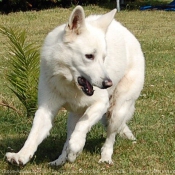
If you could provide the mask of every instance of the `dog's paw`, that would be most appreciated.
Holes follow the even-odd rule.
[[[85,143],[85,139],[81,138],[76,139],[78,138],[73,138],[71,139],[70,139],[69,143],[69,147],[68,148],[69,152],[71,152],[78,153],[82,151]]]
[[[107,163],[112,165],[113,163],[112,159],[113,147],[112,147],[105,145],[104,145],[101,150],[101,160],[100,158],[99,163]]]
[[[50,166],[61,166],[65,164],[66,160],[67,159],[61,159],[60,158],[56,159],[56,160],[49,163]]]
[[[76,158],[82,151],[85,143],[85,139],[83,137],[82,139],[77,137],[72,137],[74,138],[71,138],[69,142],[68,153],[68,161],[70,162],[74,162]]]
[[[60,166],[66,163],[67,159],[67,153],[63,153],[65,154],[60,155],[59,158],[54,161],[50,162],[49,165],[52,166]]]
[[[25,165],[29,160],[30,158],[23,156],[22,156],[18,153],[11,153],[10,152],[6,153],[6,155],[7,161],[13,164],[15,164],[19,166]]]
[[[78,143],[76,144],[75,142],[71,142],[68,149],[68,157],[67,157],[69,162],[73,163],[76,159],[77,156],[82,152],[83,148],[82,144]]]
[[[58,158],[57,160],[56,158],[56,160],[49,163],[50,166],[61,166],[66,163],[67,159],[68,159],[68,155],[67,142],[66,143],[63,149],[62,153]]]
[[[75,161],[78,154],[71,152],[68,154],[68,161],[72,163]]]
[[[113,165],[113,162],[111,158],[101,158],[98,163],[107,163],[111,165]]]
[[[128,127],[126,124],[125,126],[119,133],[122,138],[128,139],[134,142],[135,140],[136,142],[136,139],[132,132]]]
[[[68,149],[68,157],[67,157],[69,162],[73,163],[75,161],[78,155],[82,152],[82,148],[80,149],[79,145],[78,147],[69,147],[69,149]],[[71,149],[71,148],[74,148],[74,149]],[[75,149],[75,148],[77,148]],[[79,149],[78,149],[79,148]],[[76,151],[75,151],[76,150]]]

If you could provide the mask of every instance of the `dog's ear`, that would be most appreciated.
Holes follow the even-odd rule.
[[[115,14],[117,10],[115,9],[110,12],[103,15],[95,21],[94,20],[93,25],[101,29],[105,32],[106,32],[108,27],[114,18]]]
[[[81,34],[85,28],[85,16],[83,8],[81,6],[77,6],[73,11],[71,15],[70,16],[68,23],[65,28],[64,41],[65,42],[70,42],[74,40],[76,36]]]

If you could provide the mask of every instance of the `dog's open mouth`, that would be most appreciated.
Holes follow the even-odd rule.
[[[77,81],[78,79],[78,84],[79,84],[82,90],[86,95],[91,96],[92,96],[94,92],[93,87],[89,81],[83,77],[78,77]]]

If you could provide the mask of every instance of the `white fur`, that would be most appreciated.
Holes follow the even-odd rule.
[[[107,127],[107,136],[106,141],[102,149],[101,158],[99,162],[105,162],[112,164],[112,156],[116,133],[129,139],[134,140],[136,139],[126,124],[131,118],[134,112],[134,108],[135,102],[139,95],[143,87],[144,79],[144,57],[137,39],[124,27],[113,19],[116,11],[114,10],[107,14],[99,16],[91,16],[85,19],[83,7],[77,6],[70,16],[68,24],[59,26],[47,35],[41,53],[41,66],[39,82],[38,102],[39,106],[34,119],[32,128],[27,140],[21,150],[17,153],[7,153],[6,156],[8,161],[12,163],[22,164],[26,164],[34,154],[39,144],[47,137],[52,126],[52,122],[54,117],[60,108],[64,107],[71,112],[68,118],[67,133],[67,139],[62,152],[58,159],[50,163],[52,165],[61,165],[68,161],[73,162],[77,156],[83,149],[86,139],[86,135],[90,130],[92,126],[102,119]],[[77,82],[78,76],[83,76],[89,80],[94,87],[95,93],[91,96],[84,95]],[[102,89],[102,82],[105,78],[109,78],[113,81],[113,86],[107,89]],[[87,54],[94,54],[95,60],[89,60],[84,56]]]

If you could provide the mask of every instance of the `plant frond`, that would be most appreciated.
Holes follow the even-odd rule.
[[[9,87],[11,90],[17,97],[25,107],[27,112],[27,116],[29,116],[33,115],[37,105],[37,88],[39,72],[39,47],[34,45],[33,43],[29,43],[29,45],[26,41],[26,33],[25,31],[15,30],[1,26],[0,27],[0,33],[4,34],[9,40],[9,49],[8,56],[10,60],[10,70],[8,75],[7,76],[10,85]]]

